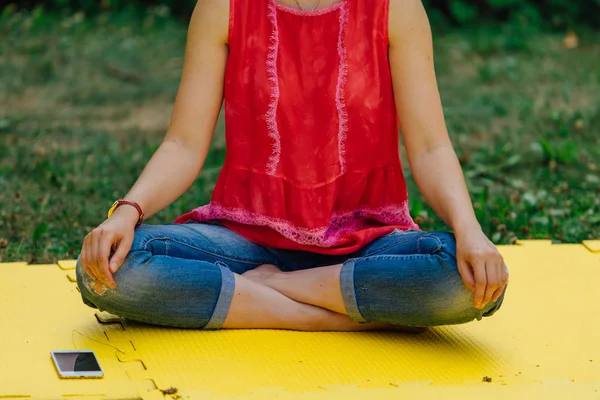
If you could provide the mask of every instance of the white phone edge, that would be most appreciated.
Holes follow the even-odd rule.
[[[50,353],[55,367],[58,373],[61,378],[102,378],[104,375],[104,373],[97,357],[93,350],[52,350]],[[77,372],[72,372],[62,371],[59,366],[58,360],[56,359],[55,354],[64,354],[67,353],[92,353],[99,367],[99,371]]]

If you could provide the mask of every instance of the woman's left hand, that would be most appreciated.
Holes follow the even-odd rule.
[[[474,307],[481,309],[485,307],[490,301],[496,301],[503,292],[508,280],[508,271],[505,265],[503,258],[494,245],[485,235],[481,230],[474,231],[472,230],[464,235],[456,234],[457,250],[457,259],[458,269],[464,283],[474,294]]]

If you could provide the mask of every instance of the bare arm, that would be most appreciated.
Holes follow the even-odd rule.
[[[222,102],[224,74],[228,51],[227,46],[229,0],[199,0],[190,23],[183,73],[170,125],[164,140],[124,199],[139,203],[146,216],[150,216],[168,206],[186,191],[196,178],[201,170],[207,155]],[[86,271],[95,281],[113,287],[117,286],[112,275],[121,265],[123,260],[130,250],[134,235],[134,227],[138,218],[137,210],[129,206],[121,206],[109,218],[85,237],[80,259]],[[115,250],[114,254],[108,263],[111,249]]]
[[[228,9],[226,1],[210,0],[200,0],[191,18],[183,73],[170,124],[164,141],[149,162],[134,186],[127,195],[126,199],[138,202],[148,217],[168,206],[187,190],[199,174],[207,155],[222,102],[224,73],[227,54]],[[122,210],[133,211],[124,206]]]
[[[433,50],[431,34],[428,21],[420,1],[414,0],[397,0],[390,3],[390,61],[392,68],[395,98],[409,162],[417,184],[424,198],[445,222],[456,232],[479,228],[459,163],[449,138],[443,115],[442,106],[433,65]]]
[[[459,270],[466,286],[475,292],[473,304],[482,306],[500,296],[507,278],[502,258],[483,233],[475,215],[459,162],[448,135],[434,69],[431,31],[425,11],[420,0],[390,0],[389,38],[390,44],[389,54],[394,88],[395,100],[410,166],[418,187],[426,201],[447,224],[453,229],[457,239]]]

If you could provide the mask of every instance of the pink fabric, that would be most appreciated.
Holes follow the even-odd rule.
[[[339,13],[339,19],[340,25],[339,30],[337,47],[339,59],[339,65],[338,78],[336,90],[336,106],[338,114],[339,125],[338,132],[338,148],[341,172],[343,174],[346,168],[345,157],[345,144],[348,128],[348,116],[345,101],[344,91],[347,79],[348,69],[346,58],[346,54],[345,37],[348,20],[348,11],[346,3],[341,1],[341,7]]]
[[[266,118],[269,135],[273,140],[272,149],[272,153],[267,164],[267,174],[274,175],[279,162],[281,149],[280,142],[280,137],[277,122],[277,110],[279,99],[279,81],[277,69],[277,65],[279,42],[277,19],[277,11],[274,3],[269,3],[269,8],[268,12],[269,20],[272,25],[272,32],[270,37],[269,50],[266,65],[267,73],[271,87],[271,98]]]
[[[407,204],[403,204],[399,206],[390,206],[373,209],[365,208],[333,213],[329,225],[311,229],[293,225],[290,221],[278,219],[261,214],[256,214],[241,208],[227,208],[216,202],[211,202],[210,204],[199,208],[194,211],[193,219],[198,221],[219,220],[226,220],[247,225],[256,225],[271,228],[286,238],[302,245],[330,247],[336,245],[342,235],[356,231],[367,226],[365,222],[368,218],[386,224],[396,224],[400,221],[409,226],[413,224],[412,219],[409,214]]]
[[[250,240],[267,246],[332,254],[348,254],[394,229],[418,229],[409,215],[406,188],[398,153],[398,126],[387,54],[387,1],[365,2],[358,0],[343,0],[331,7],[313,12],[293,9],[271,0],[231,0],[229,43],[230,50],[225,77],[225,100],[227,155],[210,202],[178,218],[176,222],[217,220]]]

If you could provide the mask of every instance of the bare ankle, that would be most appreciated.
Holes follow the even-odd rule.
[[[276,277],[284,273],[274,265],[268,264],[264,264],[257,267],[242,274],[242,276],[266,286],[271,287],[269,283],[271,279],[276,279]]]
[[[273,273],[265,278],[265,284],[270,287],[275,288],[278,286],[278,283],[281,284],[285,283],[289,277],[289,274],[280,270],[276,271],[273,271]]]

